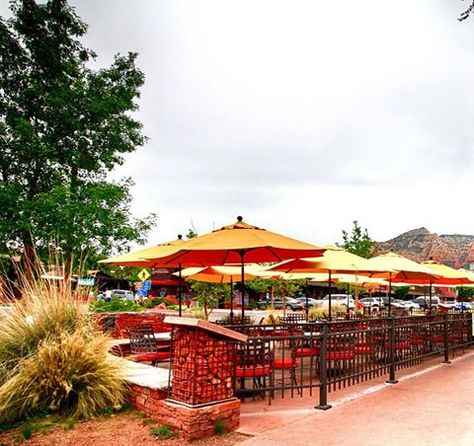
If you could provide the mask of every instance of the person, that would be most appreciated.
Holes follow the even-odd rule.
[[[105,301],[110,302],[112,298],[112,291],[110,289],[106,289],[105,294]]]
[[[103,292],[99,290],[98,293],[97,297],[99,301],[100,300],[103,300],[104,296]]]

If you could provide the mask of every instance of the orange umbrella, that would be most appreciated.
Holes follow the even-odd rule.
[[[153,262],[144,258],[147,256],[157,256],[168,255],[176,251],[176,248],[187,242],[179,234],[177,239],[172,241],[166,242],[150,247],[134,251],[115,257],[102,260],[97,263],[101,263],[133,267],[150,267],[155,266]]]
[[[331,321],[331,297],[332,293],[331,284],[332,274],[337,273],[360,274],[364,273],[367,275],[373,272],[381,272],[386,270],[370,265],[367,260],[352,253],[348,252],[341,248],[333,245],[324,246],[326,250],[321,257],[293,259],[288,261],[282,262],[269,268],[272,271],[283,271],[287,273],[328,273],[328,288],[329,302],[328,317]]]
[[[236,264],[240,264],[241,268],[242,296],[242,317],[244,313],[244,289],[245,263],[277,262],[290,258],[317,256],[324,252],[323,248],[300,241],[248,224],[239,216],[234,224],[228,225],[207,234],[202,235],[187,241],[185,246],[168,256],[146,256],[146,258],[153,261],[155,265],[166,267],[179,265],[194,266],[210,266]]]
[[[318,256],[324,252],[324,248],[300,241],[245,223],[239,215],[236,223],[217,229],[210,233],[191,239],[182,247],[174,253],[166,256],[161,255],[157,256],[148,255],[144,258],[156,261],[156,265],[165,266],[181,264],[189,266],[210,266],[236,264],[242,264],[243,259],[246,263],[277,262],[291,258]]]
[[[431,282],[437,279],[440,275],[427,267],[411,260],[398,254],[393,252],[391,252],[369,259],[368,263],[375,267],[382,269],[386,269],[387,273],[378,273],[371,275],[374,277],[388,278],[389,282],[389,316],[391,312],[391,286],[392,282],[405,282],[422,281],[426,280]],[[431,308],[431,285],[430,287],[430,310]]]

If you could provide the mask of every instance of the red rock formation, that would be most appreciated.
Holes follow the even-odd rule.
[[[392,250],[410,259],[420,262],[431,258],[441,263],[457,268],[463,267],[470,263],[474,263],[474,236],[454,234],[450,235],[438,235],[434,233],[430,233],[427,229],[423,227],[406,232],[390,240],[376,243],[376,248],[375,255],[381,254]]]

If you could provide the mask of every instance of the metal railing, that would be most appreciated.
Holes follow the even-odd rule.
[[[473,344],[472,312],[451,314],[398,317],[384,317],[330,322],[324,321],[309,323],[298,321],[291,323],[275,325],[236,325],[228,327],[249,335],[249,344],[238,352],[236,363],[236,383],[237,395],[243,397],[266,398],[270,404],[275,397],[294,397],[319,393],[318,409],[329,409],[328,393],[377,378],[386,377],[388,383],[397,383],[397,372],[402,369],[419,365],[439,356],[447,363],[455,350],[463,350]]]

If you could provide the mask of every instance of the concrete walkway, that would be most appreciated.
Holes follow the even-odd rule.
[[[364,445],[403,446],[443,445],[470,446],[474,445],[474,353],[469,353],[448,365],[443,364],[426,372],[407,377],[395,385],[383,386],[380,390],[326,411],[310,411],[296,420],[286,423],[283,416],[280,427],[265,431],[239,444],[239,446],[317,446],[321,445],[354,446]]]

